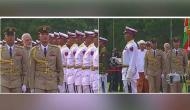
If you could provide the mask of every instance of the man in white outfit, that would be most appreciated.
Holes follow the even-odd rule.
[[[137,73],[139,74],[139,78],[137,82],[137,89],[138,93],[147,93],[149,92],[148,87],[148,81],[145,77],[144,71],[144,67],[145,59],[144,61],[146,52],[147,51],[145,45],[146,47],[146,42],[144,40],[140,40],[138,43],[139,48],[138,51],[137,61],[136,65],[137,69]]]
[[[67,67],[67,58],[69,51],[69,49],[67,45],[66,44],[68,37],[68,35],[63,33],[59,32],[60,39],[59,43],[60,41],[61,54],[62,62],[63,70],[64,78],[62,87],[59,87],[59,92],[63,93],[67,93],[68,92],[67,83],[67,79],[66,75],[67,71],[65,70],[67,70],[66,65]]]
[[[79,38],[78,40],[78,44],[81,46],[79,46],[77,51],[75,55],[75,67],[76,71],[75,78],[75,92],[78,93],[82,93],[82,79],[83,71],[85,70],[82,70],[83,58],[84,55],[87,49],[87,48],[84,42],[84,33],[81,32],[76,30],[75,32],[77,37]]]
[[[70,48],[70,50],[68,54],[67,61],[67,76],[68,92],[71,93],[75,93],[75,83],[74,85],[75,79],[74,79],[75,77],[76,69],[74,69],[75,61],[75,55],[78,48],[78,43],[77,45],[75,40],[76,38],[76,34],[71,32],[68,32],[68,36],[71,37],[68,41],[72,44]]]
[[[124,32],[124,36],[127,43],[122,53],[122,78],[124,86],[124,91],[127,93],[137,93],[137,79],[139,79],[139,74],[137,73],[136,64],[138,48],[136,42],[135,44],[134,38],[137,32],[138,31],[134,29],[127,26],[126,27]]]
[[[94,53],[96,49],[95,44],[94,46],[93,40],[95,36],[94,32],[90,31],[85,31],[85,35],[86,39],[85,40],[85,44],[87,47],[87,49],[83,57],[83,63],[82,68],[84,71],[83,70],[82,81],[82,91],[85,93],[90,93],[92,92],[91,83],[91,79],[90,81],[92,72],[91,68],[92,64],[92,60]]]
[[[92,56],[92,60],[91,73],[92,71],[91,78],[91,82],[92,92],[94,93],[98,93],[99,87],[99,71],[98,66],[99,68],[99,56],[98,41],[98,37],[99,31],[98,30],[94,30],[95,34],[95,38],[93,40],[94,44],[96,48],[95,47],[93,58]]]

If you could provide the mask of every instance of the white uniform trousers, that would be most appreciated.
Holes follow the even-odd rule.
[[[93,73],[92,78],[92,92],[94,93],[98,93],[99,89],[99,74],[97,70],[95,71],[93,71],[92,75]]]
[[[74,81],[75,75],[75,71],[77,71],[73,68],[69,69],[67,69],[67,83],[68,89],[68,93],[75,93],[75,86],[74,82],[76,81]]]
[[[125,93],[129,93],[129,89],[131,88],[127,88],[131,85],[132,94],[133,93],[137,93],[137,79],[132,79],[130,83],[130,84],[126,81],[128,80],[123,80],[123,82],[124,88],[123,86],[124,90]]]
[[[102,93],[106,93],[108,90],[107,78],[107,74],[100,74],[99,87],[99,92]]]
[[[76,69],[75,80],[75,92],[78,93],[82,93],[82,78],[83,70],[81,69]]]
[[[83,69],[82,80],[82,92],[85,93],[90,93],[91,91],[90,80],[91,70],[89,69],[85,69],[84,71]]]
[[[67,72],[67,69],[65,67],[63,70],[64,75],[64,79],[63,84],[60,89],[59,92],[62,93],[67,93],[68,92],[67,79],[67,74],[66,76]]]

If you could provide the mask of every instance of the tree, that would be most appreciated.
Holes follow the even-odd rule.
[[[138,32],[135,39],[138,41],[142,39],[146,41],[152,39],[152,38],[156,38],[158,42],[158,47],[161,48],[162,48],[164,43],[166,42],[170,42],[171,38],[172,37],[176,36],[180,38],[182,41],[183,37],[183,19],[172,19],[172,32],[173,36],[170,36],[171,26],[171,19],[134,19],[124,18],[120,19],[116,18],[117,19],[100,19],[99,28],[100,32],[100,36],[102,36],[108,39],[109,41],[108,47],[108,51],[111,51],[113,48],[113,44],[115,44],[115,47],[120,51],[122,51],[126,43],[125,42],[123,37],[123,33],[125,26],[128,26],[134,28],[138,30]],[[114,42],[113,40],[114,38]]]
[[[23,33],[30,33],[32,37],[34,40],[37,39],[37,28],[42,25],[47,25],[51,26],[52,30],[51,32],[60,32],[67,33],[69,31],[74,32],[76,30],[82,31],[89,30],[93,31],[94,29],[98,29],[98,19],[79,19],[61,18],[39,18],[30,19],[32,18],[20,19],[22,18],[15,19],[11,18],[11,19],[6,18],[1,20],[1,25],[2,29],[1,36],[5,36],[3,34],[3,30],[7,27],[16,27],[17,31],[16,33],[16,37],[20,38],[21,37]]]

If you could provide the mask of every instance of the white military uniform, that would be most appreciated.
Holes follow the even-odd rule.
[[[83,75],[82,76],[82,88],[84,93],[88,93],[92,92],[91,89],[92,91],[91,87],[92,81],[91,83],[92,79],[91,81],[93,75],[92,74],[92,70],[90,69],[92,64],[92,60],[94,53],[96,49],[95,45],[93,44],[95,43],[93,43],[89,45],[86,52],[85,53],[83,57],[83,67],[85,68],[84,71]]]
[[[74,82],[75,82],[74,78],[75,78],[76,69],[74,69],[75,61],[75,55],[78,48],[78,45],[77,44],[73,44],[70,49],[69,54],[68,52],[67,63],[67,77],[68,91],[70,93],[74,93],[75,91],[75,86]]]
[[[63,67],[63,71],[64,77],[63,84],[60,91],[61,93],[65,93],[68,92],[67,81],[67,67],[66,69],[67,65],[67,57],[70,50],[69,49],[67,46],[68,45],[65,45],[61,47],[62,62]]]
[[[82,93],[82,75],[84,70],[82,70],[82,67],[81,69],[83,62],[83,57],[87,49],[86,45],[83,43],[79,46],[79,47],[75,55],[75,65],[76,69],[75,80],[75,87],[76,93]]]
[[[96,69],[92,71],[93,75],[92,73],[92,89],[94,93],[98,93],[99,87],[99,80],[100,82],[99,78],[100,80],[99,71],[100,70]],[[99,67],[99,49],[97,48],[93,56],[93,65],[91,66],[95,67]]]
[[[139,74],[137,72],[136,66],[136,62],[138,54],[137,55],[138,50],[137,45],[134,41],[135,40],[132,40],[128,42],[125,47],[122,53],[122,61],[123,65],[127,65],[129,67],[123,67],[122,70],[122,79],[123,81],[125,93],[126,91],[127,93],[131,91],[128,90],[131,89],[128,87],[132,87],[131,88],[132,93],[137,93],[137,79],[139,79]]]

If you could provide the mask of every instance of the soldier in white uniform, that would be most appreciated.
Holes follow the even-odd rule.
[[[53,45],[53,42],[52,44],[54,35],[53,33],[49,33],[49,43]],[[38,42],[37,41],[39,40],[36,40],[37,44]]]
[[[58,41],[59,37],[60,37],[58,32],[54,32],[54,37],[52,37],[52,45],[57,45],[58,47]]]
[[[138,49],[137,45],[134,40],[135,35],[137,32],[138,31],[134,29],[127,26],[126,27],[124,32],[125,36],[124,34],[125,39],[127,42],[127,43],[122,53],[122,78],[124,86],[124,89],[126,93],[137,93],[137,79],[139,79],[139,74],[137,74],[136,66],[136,62]]]
[[[75,91],[75,86],[74,82],[75,82],[74,78],[75,78],[76,69],[74,68],[75,64],[75,55],[78,48],[78,43],[77,45],[75,40],[76,34],[71,32],[70,32],[68,32],[68,36],[70,37],[68,41],[72,43],[72,47],[71,45],[70,50],[68,54],[67,61],[67,79],[68,89],[69,93],[74,93]]]
[[[78,93],[82,93],[82,76],[83,72],[82,67],[83,60],[83,56],[86,51],[87,48],[85,44],[84,43],[84,33],[81,32],[77,30],[75,32],[78,39],[78,43],[80,46],[79,45],[77,52],[76,50],[75,59],[75,71],[76,69],[75,78],[75,92]]]
[[[98,37],[99,31],[96,29],[94,30],[95,36],[93,40],[94,44],[96,48],[93,49],[94,53],[92,59],[91,74],[92,72],[91,77],[91,84],[92,92],[94,93],[98,93],[99,87],[99,68],[98,70],[99,64],[99,56],[98,41]]]
[[[92,58],[96,49],[96,48],[93,42],[93,39],[95,36],[94,32],[90,31],[85,31],[85,37],[86,37],[85,41],[85,45],[88,47],[86,52],[85,53],[83,57],[83,63],[82,68],[84,71],[82,77],[82,90],[84,93],[88,93],[92,92],[92,88],[91,85],[92,83],[90,79],[91,79],[90,77],[92,73],[91,67],[92,65]]]
[[[61,47],[60,46],[61,52],[62,61],[63,71],[65,81],[64,79],[62,87],[59,87],[59,92],[63,93],[67,93],[68,91],[67,84],[66,80],[67,82],[66,78],[67,80],[66,75],[67,72],[66,71],[67,67],[66,69],[67,63],[67,58],[69,51],[69,49],[66,44],[68,37],[68,35],[63,33],[59,32],[60,40],[59,42]]]
[[[92,69],[94,76],[93,75],[92,88],[94,93],[98,93],[99,89],[99,80],[100,78],[98,69],[99,67],[99,50],[98,47],[94,54],[93,58],[93,62]]]

